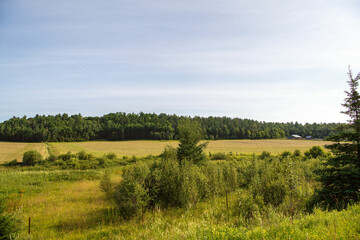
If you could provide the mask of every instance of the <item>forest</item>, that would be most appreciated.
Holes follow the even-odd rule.
[[[29,142],[60,142],[102,140],[171,140],[179,139],[178,125],[181,119],[188,117],[175,115],[148,113],[129,113],[119,112],[107,114],[101,117],[84,117],[80,114],[72,115],[65,114],[49,115],[37,115],[34,117],[13,117],[5,122],[0,123],[0,141]],[[337,127],[342,124],[336,123],[311,123],[301,124],[297,122],[281,123],[266,122],[247,119],[223,117],[202,117],[196,116],[191,118],[199,123],[202,129],[204,138],[208,140],[231,139],[274,139],[285,138],[293,134],[297,134],[303,136],[311,136],[314,138],[325,138],[334,134]]]

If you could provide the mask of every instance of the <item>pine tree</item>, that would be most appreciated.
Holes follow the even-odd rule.
[[[177,149],[177,157],[181,166],[183,161],[187,160],[191,162],[196,164],[200,162],[205,159],[204,149],[208,144],[207,142],[201,143],[200,142],[202,138],[203,134],[202,130],[199,123],[196,121],[188,119],[190,118],[185,118],[180,121],[179,126],[179,145]]]
[[[347,110],[340,112],[349,116],[350,120],[338,129],[338,134],[332,137],[333,144],[326,146],[332,153],[332,155],[324,164],[323,169],[318,172],[322,187],[316,194],[317,198],[326,206],[340,208],[344,207],[350,202],[359,201],[360,189],[360,95],[357,88],[358,88],[360,77],[360,72],[354,79],[350,68],[348,74],[349,78],[348,83],[350,90],[345,92],[347,96],[342,105]]]

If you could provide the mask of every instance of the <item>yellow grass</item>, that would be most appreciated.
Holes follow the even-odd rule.
[[[65,153],[69,151],[74,152],[78,152],[83,150],[99,156],[109,152],[113,152],[119,156],[136,156],[157,155],[161,153],[165,146],[169,145],[175,147],[179,146],[177,141],[117,141],[113,142],[107,141],[95,141],[93,142],[83,142],[61,143],[50,143],[50,147],[60,153]],[[267,151],[276,154],[286,151],[290,151],[293,152],[296,148],[303,152],[316,145],[323,146],[332,142],[323,141],[301,140],[218,140],[216,141],[210,141],[206,151],[211,153],[220,152],[224,152],[243,153],[247,154],[252,153],[259,154],[263,151]]]
[[[43,189],[44,191],[36,195],[26,196],[26,192],[21,202],[24,209],[23,216],[28,226],[28,218],[31,217],[31,231],[32,239],[62,239],[69,238],[69,234],[73,238],[78,238],[86,232],[92,227],[96,228],[97,225],[102,225],[101,212],[103,209],[109,207],[110,202],[106,200],[104,193],[99,190],[99,181],[80,181],[72,183],[69,182],[55,183],[51,188]]]
[[[48,155],[47,145],[44,143],[24,143],[4,142],[0,142],[0,164],[9,161],[16,159],[19,161],[23,160],[22,159],[23,153],[29,150],[36,150],[41,153],[43,157],[47,157]]]

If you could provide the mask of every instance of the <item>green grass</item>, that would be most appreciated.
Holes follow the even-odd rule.
[[[174,208],[166,210],[158,209],[146,212],[143,224],[141,218],[137,217],[129,221],[124,221],[118,218],[112,207],[111,202],[107,201],[104,193],[99,190],[99,180],[82,180],[75,182],[57,182],[51,188],[46,187],[39,193],[35,195],[24,194],[18,202],[23,208],[23,215],[25,224],[30,216],[32,220],[32,231],[30,238],[25,227],[20,235],[20,239],[147,239],[287,239],[360,239],[360,205],[355,205],[346,210],[339,212],[335,211],[331,212],[322,211],[317,209],[314,214],[296,216],[292,218],[282,216],[275,212],[271,222],[263,222],[260,226],[253,228],[249,227],[235,226],[226,213],[225,198],[221,197],[207,202],[201,203],[189,210]]]
[[[50,149],[58,153],[77,152],[84,150],[98,156],[102,155],[109,152],[113,152],[120,156],[136,156],[157,155],[161,153],[165,146],[169,145],[175,147],[179,146],[177,141],[117,141],[113,142],[109,141],[95,141],[93,142],[50,143]],[[289,151],[293,152],[296,148],[303,152],[316,145],[323,146],[330,143],[326,141],[296,140],[218,140],[216,141],[210,141],[205,151],[213,153],[218,152],[229,152],[245,154],[253,154],[251,153],[259,154],[264,151],[267,151],[273,154],[278,154],[284,151]]]

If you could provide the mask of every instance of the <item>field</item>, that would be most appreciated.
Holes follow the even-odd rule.
[[[17,212],[22,221],[22,229],[18,234],[18,239],[360,239],[360,227],[357,223],[360,219],[360,205],[354,205],[347,210],[330,212],[317,209],[311,215],[299,208],[316,186],[312,170],[319,166],[320,159],[298,159],[282,161],[280,157],[273,156],[273,161],[266,161],[256,158],[241,155],[235,157],[242,160],[236,163],[242,171],[233,171],[232,174],[241,174],[237,178],[243,185],[250,175],[248,188],[242,187],[230,192],[207,199],[189,207],[148,208],[143,215],[137,215],[127,221],[121,218],[114,203],[100,188],[100,181],[105,172],[109,172],[113,184],[119,183],[125,175],[121,175],[124,169],[138,163],[132,163],[128,166],[119,165],[103,168],[82,170],[76,169],[51,169],[44,166],[31,168],[21,167],[10,168],[5,166],[0,168],[0,196],[6,196],[9,211]],[[177,146],[178,141],[147,141],[47,143],[14,143],[0,142],[2,161],[20,159],[23,152],[30,149],[36,149],[46,156],[51,152],[55,154],[84,151],[100,156],[112,151],[119,156],[145,156],[149,154],[157,155],[161,153],[166,145]],[[259,154],[263,151],[268,151],[275,155],[284,151],[293,151],[298,148],[302,153],[315,145],[323,146],[329,143],[324,141],[286,140],[223,140],[219,141],[210,141],[206,152],[230,152],[241,154]],[[250,189],[262,189],[259,179],[268,183],[295,184],[291,194],[285,193],[287,197],[282,204],[276,207],[267,207],[254,202],[246,208],[238,208],[240,200],[252,199]],[[244,214],[238,210],[255,215],[244,222]],[[288,212],[297,206],[300,210],[292,216]],[[223,161],[213,161],[214,166],[220,166],[227,163]],[[28,233],[28,222],[31,217],[31,234]],[[292,171],[287,171],[290,163]],[[258,175],[251,175],[256,170]],[[280,177],[282,182],[275,182]],[[148,158],[143,161],[154,161]]]
[[[89,142],[84,142],[38,143],[26,143],[0,142],[0,164],[6,162],[16,159],[21,162],[23,152],[30,150],[36,150],[46,157],[49,155],[49,151],[54,154],[60,154],[69,152],[76,153],[83,150],[97,156],[101,156],[106,153],[112,152],[120,156],[135,156],[140,157],[148,155],[159,155],[164,149],[167,146],[177,147],[179,141],[94,141]],[[302,153],[314,146],[323,146],[330,143],[326,141],[296,140],[218,140],[216,141],[209,141],[209,144],[205,151],[208,153],[224,152],[226,153],[231,152],[235,154],[253,154],[251,153],[259,154],[263,151],[267,151],[273,154],[278,154],[284,151],[293,151],[298,148]]]
[[[9,161],[16,159],[19,161],[21,161],[23,153],[29,150],[36,150],[41,153],[44,157],[48,157],[48,152],[47,145],[44,143],[24,143],[4,142],[0,142],[0,164]]]
[[[102,155],[105,153],[112,152],[120,156],[137,156],[156,155],[160,154],[167,145],[174,147],[177,147],[178,143],[177,141],[118,141],[114,142],[106,141],[96,141],[92,142],[82,142],[60,143],[50,143],[50,149],[56,153],[78,152],[83,150],[96,155]],[[297,140],[218,140],[216,141],[209,141],[209,144],[205,151],[208,153],[223,152],[230,152],[235,153],[250,154],[254,153],[259,154],[263,151],[267,151],[273,154],[277,154],[287,150],[293,152],[296,148],[303,152],[316,145],[323,146],[330,143],[325,141]]]
[[[145,214],[143,221],[137,217],[128,221],[119,219],[105,195],[99,188],[98,174],[94,171],[82,171],[34,172],[11,171],[1,173],[0,180],[6,184],[3,188],[11,189],[9,197],[9,207],[15,210],[20,208],[24,226],[18,239],[300,239],[360,239],[360,225],[357,224],[360,219],[360,206],[356,205],[346,210],[340,212],[336,211],[330,212],[315,210],[315,214],[286,217],[274,213],[271,221],[261,223],[261,226],[254,228],[247,228],[235,226],[229,223],[224,196],[202,203],[188,210],[180,208],[160,209],[149,211]],[[113,177],[119,176],[121,169],[112,169],[113,180],[117,182],[121,179]],[[235,195],[229,194],[229,201],[230,206],[234,204]],[[28,220],[31,216],[31,235],[28,234]],[[63,180],[66,175],[75,177],[73,179]]]

